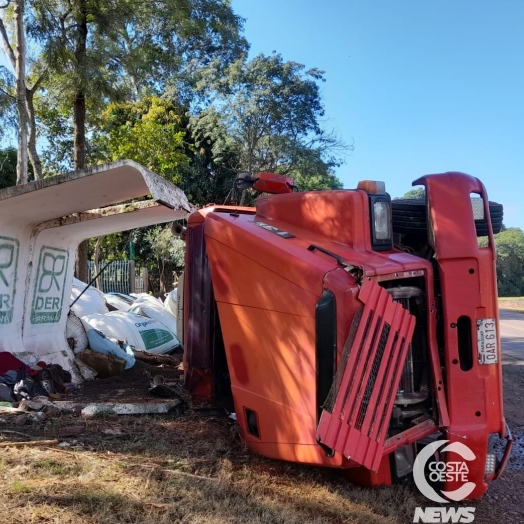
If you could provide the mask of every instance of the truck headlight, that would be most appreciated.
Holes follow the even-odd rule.
[[[378,251],[392,249],[392,237],[391,214],[391,200],[389,195],[369,195],[370,204],[372,245],[372,249]]]

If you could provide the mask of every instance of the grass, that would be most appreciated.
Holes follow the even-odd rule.
[[[524,297],[499,297],[499,308],[503,309],[507,309],[518,312],[524,313]]]
[[[65,463],[59,460],[44,459],[33,463],[32,464],[32,468],[38,472],[38,475],[42,475],[63,477],[67,477],[80,474],[82,472],[82,468],[73,463]]]
[[[16,494],[20,494],[29,493],[32,491],[32,487],[26,483],[19,481],[15,481],[10,485],[9,490],[11,493]]]
[[[84,445],[76,449],[24,447],[4,448],[0,473],[4,480],[5,487],[0,494],[0,514],[16,513],[16,522],[115,524],[124,523],[139,524],[187,523],[320,524],[335,523],[368,524],[400,524],[412,520],[415,506],[420,504],[420,499],[413,487],[397,486],[372,490],[352,486],[338,471],[300,466],[265,459],[248,452],[239,440],[236,426],[227,419],[201,419],[190,415],[173,420],[150,417],[123,417],[116,420],[89,420],[86,434],[75,438]],[[106,437],[103,430],[116,425],[123,431],[120,437]],[[56,427],[43,427],[46,434],[56,431]]]

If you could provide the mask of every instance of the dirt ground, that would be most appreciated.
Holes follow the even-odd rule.
[[[337,471],[295,465],[267,459],[251,453],[242,444],[236,423],[220,410],[192,410],[186,404],[165,415],[128,416],[106,415],[84,420],[77,412],[49,413],[45,420],[36,423],[20,420],[20,415],[0,415],[0,476],[3,486],[0,492],[0,514],[10,516],[5,522],[79,524],[228,523],[301,524],[354,523],[401,524],[413,522],[414,507],[429,505],[412,484],[370,490],[353,486]],[[524,362],[504,365],[504,378],[507,421],[519,440],[508,468],[500,480],[492,484],[482,502],[465,504],[476,506],[475,523],[486,524],[495,522],[524,523],[524,473],[523,469],[524,437],[524,410],[522,404],[524,385]],[[85,385],[84,393],[70,398],[82,403],[123,399],[137,401],[162,402],[148,395],[149,378],[160,373],[172,382],[177,382],[181,373],[176,367],[159,367],[139,363],[122,377],[94,381]],[[35,438],[58,441],[54,443],[20,447],[13,445],[5,446],[6,442],[27,441]],[[176,388],[181,395],[185,395],[179,384]]]
[[[504,399],[505,417],[515,440],[509,463],[501,478],[490,485],[487,493],[477,507],[475,522],[508,522],[520,524],[524,522],[524,398],[524,361],[508,362],[503,361]]]

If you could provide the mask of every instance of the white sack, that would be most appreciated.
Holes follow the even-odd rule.
[[[107,313],[108,311],[105,301],[104,294],[95,287],[91,286],[86,290],[72,308],[73,312],[80,318],[84,316],[99,313]],[[75,278],[73,278],[73,285],[71,293],[71,303],[78,297],[87,286],[88,285]]]
[[[93,328],[98,330],[108,337],[114,338],[121,341],[126,340],[129,344],[137,349],[145,350],[152,353],[159,354],[168,353],[178,346],[179,342],[174,333],[169,330],[162,324],[156,320],[127,312],[118,311],[114,311],[106,314],[95,314],[81,318],[86,330]]]
[[[176,335],[177,331],[177,322],[175,317],[167,311],[165,307],[159,303],[149,300],[144,297],[138,297],[133,304],[133,305],[129,310],[129,312],[147,317],[156,320],[161,323],[173,333]]]
[[[178,296],[178,289],[174,289],[174,290],[166,294],[166,298],[164,302],[164,306],[167,311],[176,318],[178,313],[178,302],[177,304]]]

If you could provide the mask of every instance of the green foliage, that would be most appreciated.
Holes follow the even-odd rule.
[[[296,187],[298,187],[300,191],[324,190],[335,189],[343,189],[343,184],[333,173],[320,173],[304,174],[299,171],[290,173],[290,176],[294,179]]]
[[[35,105],[40,125],[43,130],[42,135],[45,139],[48,145],[43,151],[42,158],[44,176],[53,176],[62,172],[72,171],[73,167],[73,126],[71,108],[62,105],[48,104],[49,98],[52,97],[48,94],[45,98],[38,99]]]
[[[33,0],[30,21],[30,32],[39,52],[30,72],[35,76],[45,71],[44,98],[37,100],[36,109],[38,120],[44,124],[44,138],[53,146],[46,149],[43,156],[45,172],[47,176],[72,167],[74,157],[76,166],[85,167],[88,145],[86,140],[96,123],[96,117],[110,101],[127,99],[130,95],[129,85],[122,73],[121,62],[123,58],[116,45],[120,28],[133,22],[133,7],[128,0]],[[73,144],[73,130],[77,139]]]
[[[131,239],[131,235],[130,232],[123,232],[121,233],[115,233],[106,235],[100,238],[91,238],[89,241],[88,258],[92,259],[94,255],[95,247],[98,241],[99,249],[99,261],[126,260],[129,258],[129,243]]]
[[[15,81],[14,77],[6,67],[0,65],[0,116],[1,120],[0,125],[0,139],[16,130],[17,123],[16,102],[16,98]]]
[[[148,242],[152,253],[160,262],[165,261],[169,261],[173,264],[178,271],[184,268],[185,241],[173,237],[170,227],[156,226],[148,230],[145,236],[145,240]]]
[[[223,203],[232,186],[237,172],[226,166],[233,163],[231,156],[222,157],[220,162],[213,157],[211,148],[196,147],[187,129],[186,109],[168,100],[154,96],[147,96],[142,101],[110,104],[99,118],[100,130],[93,134],[91,142],[91,154],[99,163],[128,158],[136,161],[181,187],[194,205],[202,206],[211,202]]]
[[[37,115],[44,131],[44,138],[50,145],[43,154],[47,175],[71,169],[73,153],[73,103],[85,96],[86,110],[86,148],[87,164],[96,162],[99,157],[98,145],[89,143],[100,125],[99,117],[110,103],[136,102],[151,94],[162,95],[173,100],[183,100],[189,103],[194,97],[194,84],[207,67],[221,70],[247,50],[247,43],[241,35],[243,20],[233,13],[229,0],[59,0],[35,0],[31,3],[30,32],[39,52],[32,64],[32,75],[46,71],[44,98],[37,106]],[[134,141],[136,146],[147,147],[152,143],[137,144],[140,129],[136,129],[134,140],[127,136],[128,144],[121,148],[120,154],[136,153],[137,149],[128,143]],[[138,128],[143,126],[149,137],[164,133],[154,121],[139,123]],[[159,162],[165,170],[169,170],[172,159]],[[84,27],[86,33],[85,46],[82,45]],[[78,124],[78,109],[75,113]]]
[[[148,257],[144,264],[148,267],[150,274],[150,278],[155,292],[165,292],[172,289],[173,277],[173,272],[180,272],[184,266],[185,242],[179,239],[173,237],[170,227],[162,226],[154,226],[156,227],[144,228],[139,233],[143,239],[142,243],[136,245],[140,247],[138,254],[142,260],[146,252]]]
[[[17,150],[11,146],[5,149],[0,149],[0,189],[10,187],[16,185],[16,180]],[[34,176],[31,165],[28,163],[28,180],[30,181],[34,180]]]
[[[188,104],[195,96],[194,86],[205,70],[210,68],[217,72],[222,70],[248,50],[247,40],[241,35],[244,20],[233,12],[230,0],[151,0],[147,2],[132,0],[134,12],[134,24],[122,27],[117,44],[124,58],[122,65],[137,97],[144,96],[144,91],[167,95],[172,99],[181,100]]]
[[[296,187],[301,191],[320,190],[339,189],[343,189],[343,184],[330,170],[327,164],[323,161],[319,152],[314,150],[307,150],[304,154],[296,168],[289,172],[289,176],[294,179]]]
[[[8,148],[0,151],[0,189],[16,185],[16,175],[17,153],[16,149],[12,148]]]
[[[102,116],[101,121],[102,132],[96,142],[100,148],[99,157],[101,161],[114,161],[122,159],[129,159],[134,160],[167,179],[176,184],[180,184],[182,179],[180,169],[189,163],[189,159],[186,154],[184,141],[185,131],[182,127],[181,111],[171,103],[152,95],[137,103],[110,104]]]
[[[507,228],[494,236],[497,253],[497,271],[498,293],[500,297],[512,297],[524,295],[524,235],[522,230],[518,228]],[[478,240],[481,247],[486,246],[488,241],[487,236]]]
[[[133,1],[125,0],[33,0],[29,28],[29,32],[34,41],[38,43],[40,53],[32,68],[32,74],[45,68],[47,72],[46,87],[47,95],[51,95],[55,101],[71,106],[77,93],[89,91],[88,98],[92,104],[104,104],[108,99],[129,94],[129,89],[122,74],[121,61],[124,57],[117,45],[119,33],[126,24],[132,24],[135,19]],[[85,50],[80,39],[86,39]],[[86,34],[81,34],[84,23]]]
[[[209,69],[199,84],[199,88],[210,93],[212,104],[191,118],[191,126],[197,145],[206,148],[210,148],[216,162],[224,162],[226,158],[233,159],[235,164],[227,166],[234,170],[253,173],[265,171],[287,174],[297,170],[304,177],[311,173],[324,174],[331,168],[340,165],[340,155],[345,148],[333,134],[324,131],[319,124],[324,112],[318,83],[324,80],[322,71],[315,69],[306,70],[304,65],[294,62],[285,62],[279,53],[268,56],[260,54],[249,62],[245,58],[235,61],[223,74]]]
[[[227,166],[235,161],[226,158],[219,162],[214,159],[210,149],[201,148],[195,151],[195,147],[188,154],[191,162],[186,166],[182,168],[182,173],[183,179],[180,185],[181,189],[184,191],[190,202],[199,207],[212,203],[223,204],[225,200],[232,188],[237,172]]]
[[[402,196],[401,199],[425,199],[425,188],[416,188],[409,191]],[[399,197],[394,198],[399,200]]]

